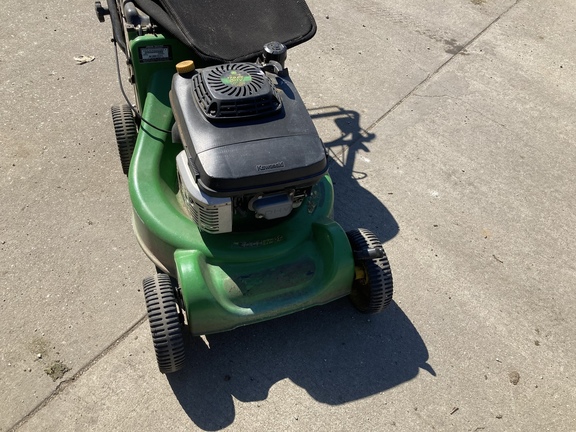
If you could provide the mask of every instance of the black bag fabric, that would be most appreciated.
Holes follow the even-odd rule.
[[[197,53],[199,57],[208,63],[230,62],[254,59],[262,52],[263,45],[268,42],[277,41],[284,43],[287,47],[292,47],[308,40],[313,37],[316,31],[316,23],[307,5],[304,0],[135,0],[136,5],[154,19],[159,25]]]

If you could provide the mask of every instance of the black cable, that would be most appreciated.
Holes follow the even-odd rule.
[[[134,115],[137,120],[142,122],[156,130],[165,133],[170,133],[173,131],[163,129],[156,126],[152,124],[142,117],[138,111],[134,107],[134,106],[129,99],[124,89],[122,82],[122,78],[120,68],[120,64],[117,43],[115,39],[113,39],[114,46],[116,59],[116,66],[119,86],[122,94],[124,98]]]
[[[112,26],[112,32],[115,40],[120,46],[125,54],[127,50],[126,42],[121,22],[122,18],[120,14],[116,0],[107,0],[109,16]]]

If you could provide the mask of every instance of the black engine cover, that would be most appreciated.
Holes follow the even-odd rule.
[[[240,70],[247,70],[247,65],[253,68],[265,78],[278,102],[268,113],[260,112],[251,117],[240,111],[241,115],[219,119],[202,104],[197,92],[199,74],[214,75],[212,68],[200,70],[192,74],[174,75],[170,98],[180,138],[188,155],[192,171],[197,173],[198,186],[208,194],[215,196],[232,196],[298,187],[307,187],[317,182],[328,171],[325,148],[303,103],[287,73],[280,75],[260,71],[254,64],[247,63],[227,64],[227,70]],[[238,87],[243,86],[242,79],[235,78],[233,85]],[[222,83],[230,83],[229,75],[222,79]],[[242,98],[238,98],[238,104],[242,104]]]

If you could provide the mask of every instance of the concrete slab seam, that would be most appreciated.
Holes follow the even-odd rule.
[[[16,431],[35,415],[45,407],[55,398],[61,393],[70,385],[78,380],[84,373],[88,371],[103,358],[120,344],[141,325],[147,320],[147,315],[145,314],[140,318],[126,331],[110,344],[95,357],[82,367],[71,377],[60,382],[51,394],[43,400],[31,411],[15,424],[7,429],[10,432]]]
[[[503,17],[524,0],[517,0],[492,21],[482,30],[459,49],[457,53],[454,54],[443,63],[418,84],[381,116],[365,129],[369,132],[375,128],[387,117],[393,112],[405,101],[413,95],[416,91],[422,87],[449,64],[463,51],[471,45],[484,34]],[[348,148],[355,146],[359,142],[363,140],[360,137],[359,139],[351,143]],[[342,156],[346,150],[342,149],[338,154],[335,154],[336,158]]]

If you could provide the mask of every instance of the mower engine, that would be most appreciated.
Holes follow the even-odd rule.
[[[203,231],[216,234],[235,231],[247,225],[253,226],[255,220],[272,221],[286,217],[310,195],[312,188],[327,172],[327,160],[325,148],[302,101],[282,64],[275,61],[261,63],[228,63],[197,70],[185,69],[174,75],[170,99],[175,118],[172,141],[182,143],[184,149],[177,158],[177,165],[181,199],[189,215]]]

